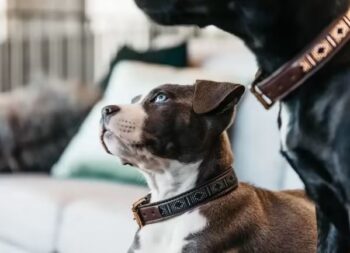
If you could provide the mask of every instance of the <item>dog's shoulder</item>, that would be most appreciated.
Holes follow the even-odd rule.
[[[306,248],[299,252],[315,252],[316,233],[310,233],[310,228],[316,231],[315,213],[312,203],[307,199],[302,191],[294,191],[276,192],[267,190],[243,183],[240,183],[238,188],[233,192],[202,207],[201,212],[206,216],[208,221],[214,221],[205,231],[207,240],[212,241],[207,245],[220,245],[220,240],[232,242],[230,248],[236,248],[247,249],[241,252],[253,252],[262,245],[264,240],[269,240],[271,244],[268,252],[290,252],[290,249],[294,249],[299,245],[304,245]],[[283,246],[283,251],[278,251],[273,245]],[[287,243],[282,242],[287,238],[291,238]]]

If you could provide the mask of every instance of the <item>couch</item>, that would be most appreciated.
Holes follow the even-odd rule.
[[[107,253],[126,252],[132,238],[137,228],[132,219],[130,208],[132,201],[147,193],[146,188],[119,184],[94,181],[70,180],[61,180],[39,175],[1,176],[0,181],[0,253],[49,253],[54,252],[77,253]]]
[[[122,253],[127,251],[137,227],[133,221],[130,209],[132,202],[147,193],[147,188],[130,184],[97,180],[70,179],[58,178],[47,175],[32,174],[20,175],[0,175],[0,253]],[[279,155],[279,139],[276,118],[278,107],[266,113],[252,96],[247,95],[241,105],[233,130],[232,141],[235,152],[235,169],[240,180],[272,189],[278,189],[302,187],[299,179]],[[218,74],[222,73],[222,78],[246,84],[250,83],[256,69],[253,57],[239,42],[226,42],[219,47],[216,41],[208,41],[204,43],[200,41],[194,41],[191,45],[191,53],[193,61],[199,66],[203,74],[210,70]],[[133,63],[126,63],[122,66],[124,73],[124,78],[131,76],[143,76],[140,71],[133,73]],[[123,90],[118,90],[121,95],[130,91],[132,86],[126,82],[118,81],[125,84]]]

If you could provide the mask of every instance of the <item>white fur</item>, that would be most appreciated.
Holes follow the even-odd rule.
[[[156,202],[170,198],[185,192],[195,187],[198,176],[201,161],[188,164],[184,164],[179,161],[161,158],[152,154],[145,148],[134,148],[132,144],[139,144],[142,140],[142,132],[144,123],[147,118],[147,114],[141,104],[135,104],[131,105],[121,106],[121,110],[115,115],[110,120],[106,126],[108,132],[103,136],[104,141],[110,152],[136,165],[144,175],[150,188],[152,197],[151,202]],[[190,242],[186,240],[190,235],[203,230],[206,226],[207,222],[206,218],[200,214],[198,210],[192,210],[181,215],[162,222],[145,226],[138,232],[140,247],[134,252],[151,253],[181,253],[183,248]]]
[[[203,230],[206,226],[207,222],[205,217],[198,212],[200,211],[196,210],[195,211],[186,213],[180,216],[158,223],[146,226],[140,230],[139,235],[140,249],[135,251],[135,253],[181,253],[183,248],[190,242],[186,238],[190,235]]]
[[[199,173],[198,168],[201,162],[194,163],[188,164],[184,164],[174,160],[169,160],[169,166],[163,169],[161,173],[157,171],[142,171],[143,174],[151,190],[152,196],[152,202],[155,202],[173,197],[189,190],[195,187],[195,184]]]
[[[130,105],[123,105],[119,106],[120,110],[117,114],[112,117],[107,125],[108,130],[112,131],[118,137],[123,141],[129,144],[133,144],[141,142],[142,130],[143,126],[146,119],[147,119],[147,115],[144,109],[141,104],[132,104]]]
[[[287,143],[287,137],[289,132],[291,128],[291,116],[290,112],[288,108],[285,104],[281,103],[281,115],[280,113],[281,121],[281,126],[280,130],[281,140],[281,144],[282,150],[286,151],[288,150]]]
[[[168,167],[170,160],[156,157],[144,148],[136,148],[132,145],[138,144],[142,144],[142,134],[144,124],[147,118],[147,114],[141,104],[132,104],[130,105],[120,105],[120,110],[117,114],[113,116],[105,126],[107,131],[103,137],[103,141],[110,152],[114,155],[126,160],[142,170],[160,170]]]
[[[134,252],[153,253],[181,253],[183,248],[190,242],[186,240],[191,234],[202,231],[206,227],[207,221],[205,217],[200,214],[198,210],[194,210],[162,222],[146,226],[140,230],[139,234],[140,245],[140,249]],[[165,169],[163,173],[143,172],[151,190],[152,198],[151,202],[155,202],[170,198],[185,192],[195,187],[196,181],[199,173],[198,169],[201,162],[189,164],[183,164],[177,161],[171,161],[169,167]]]

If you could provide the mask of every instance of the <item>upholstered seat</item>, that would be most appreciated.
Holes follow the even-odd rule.
[[[27,176],[0,176],[0,241],[5,244],[0,246],[0,252],[17,253],[16,248],[27,249],[30,253],[44,252],[75,252],[93,253],[100,252],[125,252],[130,244],[137,227],[134,223],[129,208],[134,200],[142,196],[148,191],[144,188],[110,183],[103,183],[95,181],[57,180],[43,176]]]

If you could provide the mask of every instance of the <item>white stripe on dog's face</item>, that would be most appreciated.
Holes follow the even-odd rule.
[[[118,113],[114,115],[106,122],[104,124],[106,131],[103,136],[103,141],[108,150],[108,151],[126,161],[134,166],[146,171],[161,171],[169,166],[169,160],[161,158],[150,153],[145,146],[142,139],[143,129],[147,116],[142,104],[133,104],[129,105],[121,105]]]

